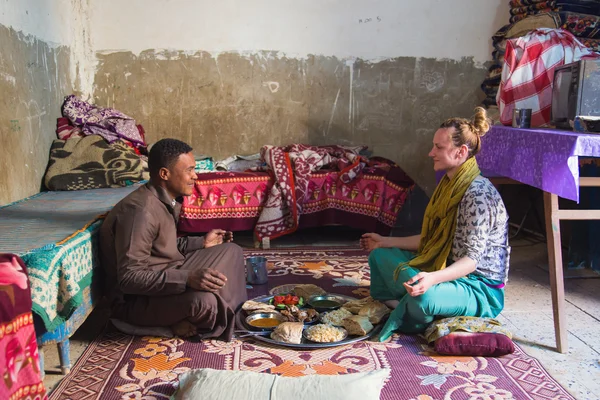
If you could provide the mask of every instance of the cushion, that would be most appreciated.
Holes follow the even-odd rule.
[[[501,333],[512,339],[512,334],[508,329],[504,328],[498,320],[490,318],[467,316],[457,316],[455,317],[449,317],[434,321],[428,326],[424,333],[424,335],[428,343],[436,342],[440,338],[454,332],[492,333]]]
[[[185,373],[179,377],[180,387],[173,397],[176,400],[196,399],[213,400],[237,400],[280,399],[309,400],[378,400],[382,389],[390,373],[391,369],[382,369],[373,371],[343,375],[312,375],[300,377],[282,377],[277,375],[247,371],[217,370],[205,368],[193,370]]]
[[[484,356],[488,356],[493,357],[506,355],[514,352],[514,345],[511,339],[507,336],[501,333],[491,333],[485,332],[481,333],[463,332],[454,332],[440,338],[435,341],[435,351],[440,354],[447,355]]]

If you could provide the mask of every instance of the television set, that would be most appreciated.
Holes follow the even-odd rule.
[[[564,65],[556,68],[554,73],[552,90],[551,119],[552,124],[558,128],[572,130],[576,116],[600,116],[600,59],[582,59],[582,60]]]

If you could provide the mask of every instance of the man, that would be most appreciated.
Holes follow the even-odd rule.
[[[213,337],[230,340],[233,332],[235,311],[246,299],[244,260],[241,248],[231,242],[233,233],[218,229],[211,231],[203,237],[177,237],[176,225],[181,209],[181,197],[191,194],[197,177],[195,171],[195,160],[190,146],[180,140],[164,139],[157,142],[150,150],[149,161],[150,182],[136,190],[118,203],[107,216],[100,230],[100,243],[102,262],[107,273],[108,287],[114,297],[113,316],[130,324],[141,326],[170,326],[175,334],[182,337],[198,336],[202,338]]]

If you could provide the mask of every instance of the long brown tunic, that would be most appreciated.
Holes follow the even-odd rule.
[[[148,183],[132,193],[118,203],[107,216],[100,230],[101,260],[107,274],[107,289],[114,300],[113,315],[129,323],[142,326],[169,326],[186,319],[197,325],[201,337],[217,337],[227,340],[231,339],[234,323],[234,312],[246,299],[245,278],[243,252],[240,247],[230,242],[204,249],[204,237],[189,237],[177,238],[176,226],[182,203],[171,199],[165,190]],[[198,268],[209,268],[217,270],[228,277],[226,285],[217,293],[198,291],[187,287],[187,278],[191,271]]]

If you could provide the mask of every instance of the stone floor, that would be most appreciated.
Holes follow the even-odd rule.
[[[536,357],[557,381],[577,398],[583,400],[600,399],[600,274],[577,272],[586,278],[565,278],[569,349],[567,354],[556,353],[555,348],[551,299],[547,267],[546,244],[525,236],[512,240],[511,268],[506,293],[505,311],[498,317],[514,334],[516,343],[532,356]],[[357,244],[358,233],[337,228],[329,228],[302,232],[272,241],[271,247],[309,246],[313,245],[332,246]],[[107,310],[100,305],[71,339],[71,357],[73,364],[103,327],[107,319]],[[45,346],[44,350],[46,375],[44,382],[49,389],[55,386],[61,379],[58,356],[55,346]],[[235,241],[245,247],[252,247],[252,235],[236,233]],[[570,271],[565,271],[566,276],[573,275]]]

